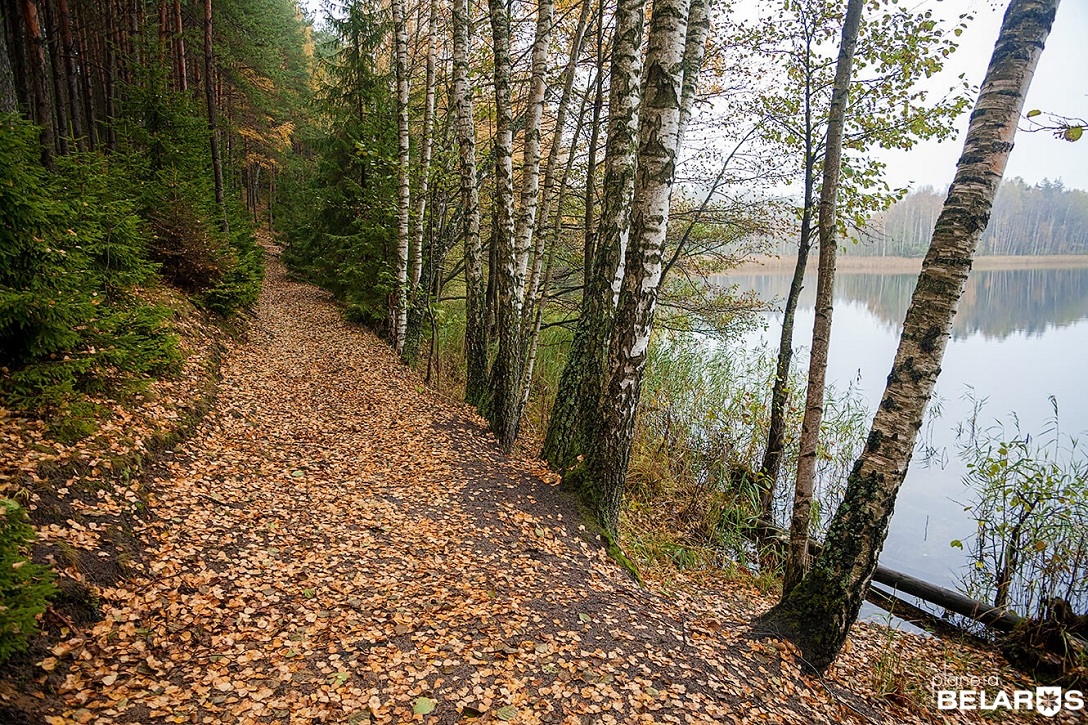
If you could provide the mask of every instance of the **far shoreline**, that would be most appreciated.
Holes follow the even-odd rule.
[[[1038,256],[1000,255],[975,257],[972,268],[981,271],[1028,269],[1039,269],[1088,268],[1088,254],[1080,255],[1042,255]],[[878,257],[838,255],[836,267],[839,273],[920,273],[922,258],[894,257]],[[792,272],[796,264],[796,256],[756,256],[746,260],[725,274],[754,273],[779,273]],[[814,254],[810,258],[807,268],[809,272],[816,272],[818,255]]]

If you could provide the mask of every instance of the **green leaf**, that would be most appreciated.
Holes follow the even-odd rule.
[[[963,542],[959,539],[950,541],[950,546],[960,549],[964,548]]]
[[[497,718],[504,721],[512,721],[517,715],[517,711],[515,707],[509,705],[499,708],[495,713]]]
[[[436,708],[437,704],[435,700],[427,697],[419,697],[413,701],[412,709],[415,714],[426,715],[432,713]]]
[[[1026,115],[1027,118],[1032,118],[1041,115],[1042,111],[1038,109],[1034,109],[1029,111]]]
[[[578,613],[578,617],[581,623],[588,623],[592,621],[591,617],[585,613]]]
[[[1065,140],[1072,142],[1078,141],[1083,136],[1083,126],[1071,126],[1065,130],[1063,136]]]

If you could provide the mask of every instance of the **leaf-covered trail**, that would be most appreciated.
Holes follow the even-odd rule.
[[[638,587],[582,537],[573,513],[538,464],[504,458],[478,419],[425,389],[376,337],[346,325],[322,291],[287,281],[279,261],[270,256],[265,290],[247,341],[230,352],[217,405],[196,434],[153,472],[152,521],[144,532],[149,577],[103,592],[105,620],[59,648],[69,672],[58,698],[57,722],[394,722],[417,719],[442,723],[479,715],[478,722],[855,722],[910,719],[912,712],[802,676],[795,657],[774,644],[745,638],[746,611],[733,611],[717,597],[680,593],[668,600]]]

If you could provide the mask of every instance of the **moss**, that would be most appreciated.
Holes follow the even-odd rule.
[[[587,467],[584,461],[579,461],[574,467],[567,471],[562,480],[563,490],[574,496],[587,534],[588,543],[596,544],[603,541],[606,553],[631,575],[640,586],[644,586],[644,582],[638,569],[619,544],[617,538],[608,533],[602,525],[596,513],[599,509],[599,502],[593,494],[593,487],[587,485]]]

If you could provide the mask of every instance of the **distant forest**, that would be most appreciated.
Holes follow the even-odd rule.
[[[1088,253],[1088,192],[1065,188],[1061,181],[1045,181],[1031,186],[1018,177],[1001,185],[996,197],[990,223],[979,244],[978,255],[1044,255]],[[929,245],[930,237],[945,197],[945,192],[926,186],[912,192],[885,212],[876,216],[862,233],[858,245],[848,245],[847,253],[852,255],[922,257]]]

